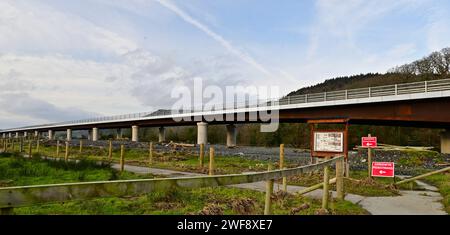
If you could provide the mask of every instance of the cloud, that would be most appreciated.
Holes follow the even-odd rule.
[[[101,56],[105,58],[122,54],[130,50],[135,50],[137,46],[134,42],[96,25],[82,17],[72,14],[63,13],[47,5],[42,4],[37,1],[23,3],[25,2],[11,0],[2,0],[0,3],[0,44],[3,52],[30,54],[68,53],[74,56],[95,57]]]
[[[255,68],[264,74],[268,76],[273,77],[273,76],[269,70],[259,63],[256,60],[246,53],[236,48],[228,41],[223,37],[210,29],[205,25],[201,23],[176,6],[176,5],[171,2],[167,0],[155,0],[163,6],[173,12],[186,22],[192,25],[202,31],[213,39],[219,43],[227,50]]]
[[[46,122],[58,122],[68,120],[78,119],[95,116],[98,116],[98,114],[90,112],[86,112],[82,110],[75,107],[67,107],[61,108],[40,99],[32,97],[26,93],[14,93],[12,94],[0,94],[0,105],[2,109],[0,113],[4,117],[17,116],[20,118],[18,119],[27,120],[31,119],[36,120],[40,120]],[[0,123],[3,125],[5,123]]]
[[[427,45],[429,52],[441,50],[442,48],[450,46],[450,21],[449,17],[450,12],[447,8],[437,5],[432,8],[432,10],[428,17],[428,23],[426,26],[427,30],[426,34],[427,40]]]

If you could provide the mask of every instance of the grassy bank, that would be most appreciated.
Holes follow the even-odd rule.
[[[146,175],[139,175],[128,172],[120,172],[110,168],[110,165],[106,163],[100,164],[100,165],[93,161],[87,160],[81,160],[77,163],[73,162],[55,161],[49,161],[38,158],[28,159],[22,157],[15,153],[0,153],[0,187],[46,184],[95,181],[114,180],[145,178],[154,178],[155,176],[150,174]]]
[[[422,180],[437,187],[439,191],[443,197],[443,199],[442,203],[444,204],[445,210],[449,215],[450,213],[450,173],[448,172],[444,174],[438,174],[427,177],[423,179]]]

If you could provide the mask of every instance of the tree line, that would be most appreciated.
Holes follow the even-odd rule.
[[[391,68],[388,72],[393,73],[397,73],[418,75],[422,75],[435,74],[443,76],[449,75],[450,71],[450,47],[441,49],[441,51],[436,51],[431,53],[431,54],[413,62]]]

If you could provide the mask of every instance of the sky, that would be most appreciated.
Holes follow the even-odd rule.
[[[0,128],[7,128],[80,119],[99,116],[144,112],[170,107],[175,100],[171,98],[171,90],[178,86],[191,86],[195,78],[201,78],[205,85],[215,85],[222,87],[233,85],[279,86],[282,95],[294,90],[321,82],[332,77],[372,72],[386,72],[389,68],[416,60],[434,51],[450,46],[450,2],[442,0],[303,0],[126,0],[0,0]]]

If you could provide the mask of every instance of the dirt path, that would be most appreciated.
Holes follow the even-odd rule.
[[[359,204],[370,213],[374,215],[446,215],[446,213],[443,209],[443,205],[439,202],[442,200],[442,196],[438,193],[436,188],[420,181],[416,181],[426,190],[422,191],[400,191],[401,196],[385,197],[368,197],[352,194],[346,194],[345,199],[355,204]],[[163,169],[126,165],[124,170],[140,174],[147,174],[149,173],[171,177],[178,177],[199,176],[203,174],[183,172]],[[231,186],[234,187],[249,189],[265,192],[265,182],[256,182],[254,183],[250,183]],[[317,199],[322,199],[322,191],[321,189],[305,194],[306,196]],[[288,192],[293,193],[298,192],[306,187],[288,185]],[[281,188],[280,184],[275,184],[274,189],[277,190]],[[119,169],[119,164],[114,164],[111,166],[115,169]],[[332,191],[334,197],[336,192]]]

